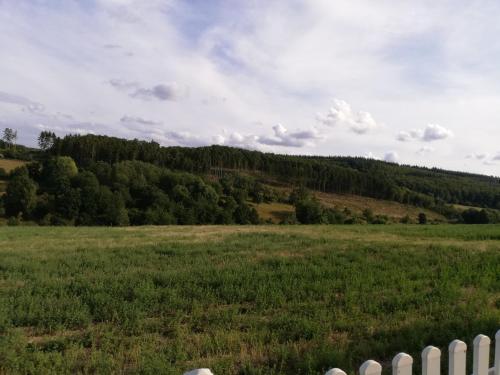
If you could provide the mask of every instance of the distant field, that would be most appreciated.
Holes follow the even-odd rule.
[[[98,373],[179,374],[188,369],[207,366],[220,375],[293,374],[323,374],[326,369],[335,366],[354,372],[365,359],[372,358],[389,365],[393,355],[403,350],[419,358],[420,349],[431,343],[445,349],[450,340],[460,338],[469,343],[477,332],[493,335],[500,326],[500,226],[412,226],[366,226],[267,226],[96,228],[0,227],[0,373]]]
[[[275,223],[279,223],[290,214],[294,213],[295,209],[293,205],[278,203],[275,202],[271,203],[263,203],[254,205],[257,211],[260,218],[265,221],[270,220]]]
[[[392,201],[374,199],[372,198],[354,195],[347,195],[324,193],[316,193],[316,195],[321,202],[326,206],[345,208],[348,208],[357,213],[361,213],[364,209],[368,208],[372,209],[375,214],[382,215],[386,215],[393,218],[402,218],[407,215],[414,221],[416,221],[419,213],[425,213],[430,220],[446,222],[446,218],[439,214],[430,210],[400,203]]]
[[[0,158],[0,168],[2,168],[7,172],[9,172],[14,169],[21,166],[26,164],[26,162],[21,160],[3,159]]]
[[[313,193],[325,207],[337,208],[342,210],[346,208],[359,215],[367,208],[372,210],[375,215],[385,215],[397,222],[402,218],[408,215],[413,222],[417,222],[418,215],[422,212],[426,214],[428,220],[438,222],[448,222],[445,217],[437,213],[427,209],[403,204],[397,202],[377,199],[355,195],[324,193],[315,191]],[[265,220],[271,220],[275,223],[280,223],[285,216],[295,210],[293,206],[280,203],[263,203],[255,206],[261,218]],[[276,189],[289,193],[292,189],[279,187]]]

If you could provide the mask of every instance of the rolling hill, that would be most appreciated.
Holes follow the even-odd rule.
[[[70,135],[60,138],[53,135],[50,146],[43,151],[33,150],[24,158],[36,161],[22,177],[18,172],[17,184],[30,198],[5,200],[6,217],[19,216],[44,224],[61,225],[236,224],[295,222],[306,223],[417,222],[418,215],[423,214],[431,223],[447,222],[494,223],[500,221],[500,179],[496,177],[402,165],[357,157],[333,157],[281,155],[221,146],[197,147],[162,147],[158,143],[93,135]],[[10,170],[26,162],[19,160],[3,160],[4,165]],[[309,202],[304,208],[305,216],[298,217],[297,199]],[[307,190],[307,196],[293,197]]]

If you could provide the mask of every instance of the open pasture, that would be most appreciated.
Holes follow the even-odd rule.
[[[445,349],[451,339],[459,338],[468,343],[479,332],[493,336],[500,326],[500,228],[496,226],[414,226],[392,225],[386,226],[248,226],[92,228],[21,227],[0,227],[0,373],[100,373],[180,374],[191,368],[209,367],[217,374],[321,374],[328,368],[336,366],[353,373],[365,358],[373,358],[387,365],[396,352],[403,351],[418,356],[425,345],[432,344]]]
[[[8,159],[4,159],[0,158],[0,168],[2,168],[8,173],[12,170],[16,168],[20,167],[26,164],[26,162],[21,160]]]

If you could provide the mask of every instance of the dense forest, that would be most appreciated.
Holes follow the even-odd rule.
[[[0,205],[0,213],[11,221],[29,220],[48,225],[132,225],[157,224],[256,224],[261,222],[253,205],[263,202],[284,202],[295,205],[295,216],[284,219],[285,223],[347,223],[362,222],[382,223],[386,221],[383,217],[376,217],[367,210],[360,219],[348,212],[320,206],[309,190],[333,193],[358,195],[394,201],[437,211],[453,222],[487,223],[499,221],[500,195],[500,178],[401,165],[357,157],[316,157],[281,155],[221,146],[191,148],[181,147],[161,147],[158,143],[93,135],[70,135],[60,138],[50,132],[42,132],[38,140],[39,149],[35,150],[20,146],[14,147],[9,140],[0,142],[0,149],[5,157],[23,158],[32,162],[8,174],[0,169],[0,178],[9,181]],[[294,188],[290,194],[285,194],[261,182],[267,180],[281,183]],[[462,212],[454,208],[453,204],[480,207]],[[425,217],[418,220],[425,224]]]

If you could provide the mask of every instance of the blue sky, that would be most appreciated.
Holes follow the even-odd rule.
[[[0,0],[0,128],[8,126],[18,129],[21,142],[31,144],[41,130],[53,130],[60,135],[68,133],[94,133],[155,140],[165,145],[194,145],[220,144],[289,154],[358,155],[405,163],[500,175],[500,147],[496,136],[500,121],[500,25],[497,21],[500,4],[495,1],[325,0],[35,0]]]

